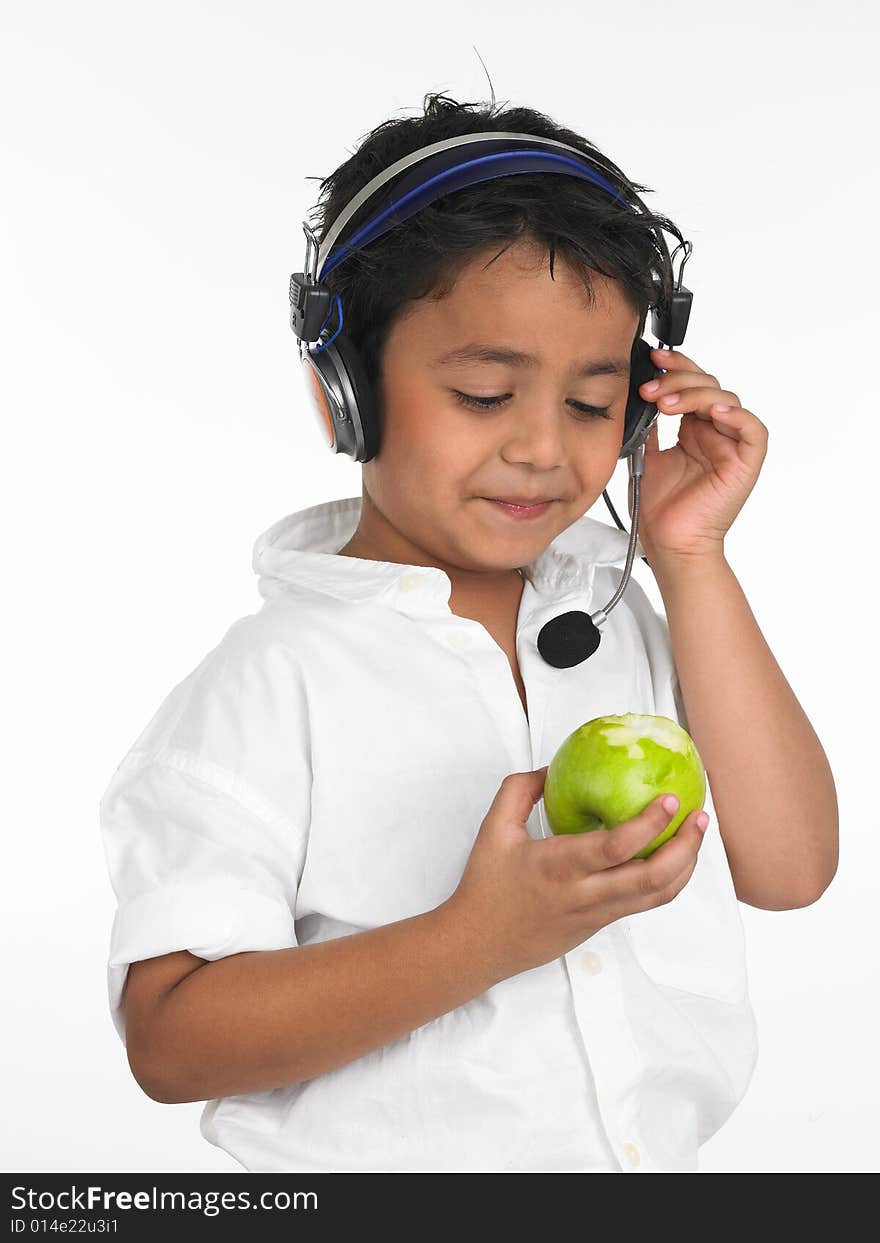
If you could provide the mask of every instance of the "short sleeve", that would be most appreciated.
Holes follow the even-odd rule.
[[[239,634],[232,643],[222,645],[170,693],[117,769],[98,806],[105,859],[118,904],[110,936],[107,982],[111,1018],[122,1041],[126,1043],[121,1000],[130,963],[184,949],[209,961],[240,952],[296,947],[295,904],[308,841],[310,784],[306,722],[296,672],[282,652],[249,648]]]

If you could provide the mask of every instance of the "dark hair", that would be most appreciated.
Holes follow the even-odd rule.
[[[670,254],[660,226],[684,241],[680,231],[667,217],[625,207],[598,186],[563,174],[523,173],[500,177],[455,191],[426,206],[363,248],[355,251],[326,278],[326,285],[341,297],[346,335],[359,350],[376,394],[383,345],[400,309],[409,301],[425,297],[442,298],[450,292],[460,270],[475,253],[496,242],[505,242],[498,255],[517,241],[532,240],[549,247],[550,275],[557,251],[581,273],[591,306],[595,302],[589,269],[619,280],[640,318],[637,336],[642,334],[649,307],[657,302],[654,273],[665,300],[671,294],[666,266]],[[442,139],[488,130],[528,133],[568,143],[600,161],[602,175],[627,197],[650,189],[630,180],[592,143],[537,111],[523,107],[501,109],[492,98],[491,104],[459,103],[440,92],[425,95],[422,116],[383,122],[367,134],[353,155],[322,181],[319,199],[308,220],[320,242],[348,202],[376,175],[407,154]],[[352,217],[336,244],[353,234],[367,218],[363,208]]]

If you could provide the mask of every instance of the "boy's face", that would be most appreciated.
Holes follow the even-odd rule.
[[[364,495],[361,522],[352,542],[362,556],[439,567],[461,582],[480,575],[508,579],[511,571],[534,560],[553,539],[590,509],[612,476],[622,443],[631,349],[640,318],[617,282],[592,272],[596,302],[592,308],[580,278],[557,254],[551,279],[546,249],[521,241],[483,269],[499,248],[496,244],[475,257],[463,268],[451,293],[441,300],[419,299],[392,325],[382,357],[381,437],[378,455],[362,467]],[[532,366],[494,361],[439,362],[444,355],[474,342],[535,355],[539,361]],[[486,498],[552,500],[542,514],[519,520]],[[508,397],[496,409],[462,405],[455,392],[480,397]],[[619,363],[618,373],[577,375],[588,363]],[[576,403],[608,409],[608,419],[579,410]]]

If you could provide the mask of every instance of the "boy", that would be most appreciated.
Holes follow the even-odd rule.
[[[653,429],[645,463],[639,540],[663,594],[665,620],[632,580],[591,658],[567,670],[548,666],[536,652],[537,633],[551,617],[610,599],[626,552],[626,535],[584,516],[611,478],[620,451],[632,344],[645,323],[654,253],[649,224],[571,177],[507,176],[451,193],[356,253],[335,274],[350,337],[358,342],[379,401],[381,450],[363,466],[362,495],[289,514],[258,538],[254,556],[264,608],[238,621],[162,705],[119,767],[100,805],[104,843],[118,901],[108,972],[111,1012],[137,1082],[156,1102],[206,1101],[201,1133],[251,1171],[667,1172],[696,1170],[698,1146],[719,1129],[747,1090],[757,1051],[737,901],[776,911],[813,903],[830,884],[837,862],[837,794],[823,750],[762,637],[724,554],[724,536],[757,479],[767,448],[767,428],[691,359],[673,350],[651,396],[662,412],[682,415],[677,446],[661,452]],[[549,759],[578,724],[609,711],[667,714],[689,729],[707,767],[709,830],[703,838],[695,814],[646,861],[633,858],[671,819],[660,797],[615,830],[545,839],[535,813]],[[596,150],[532,109],[476,109],[429,95],[423,118],[381,125],[325,184],[324,229],[375,173],[409,152],[452,135],[494,130],[543,136]]]

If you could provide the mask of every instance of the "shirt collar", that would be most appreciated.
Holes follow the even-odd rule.
[[[448,575],[438,568],[335,555],[354,535],[360,519],[362,496],[322,502],[279,519],[258,537],[253,548],[252,566],[258,577],[258,590],[265,599],[302,587],[351,602],[382,602],[407,612],[433,612],[447,609],[452,587]],[[536,559],[522,568],[523,576],[540,596],[551,599],[591,588],[596,567],[625,565],[629,534],[584,515],[552,541]],[[645,556],[641,543],[637,539],[635,556]]]

